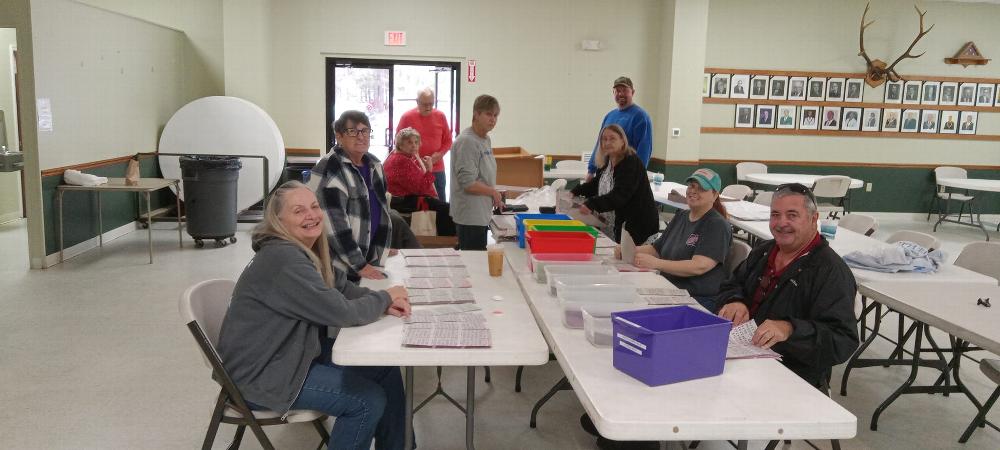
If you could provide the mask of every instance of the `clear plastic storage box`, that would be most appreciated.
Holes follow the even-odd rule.
[[[592,307],[581,308],[584,325],[585,335],[590,343],[596,346],[612,346],[613,327],[610,316],[610,312],[606,314],[602,311],[596,310]]]
[[[593,312],[600,308],[607,308],[609,312],[641,308],[635,286],[623,284],[590,284],[563,288],[558,290],[558,296],[563,315],[563,324],[568,328],[584,328],[582,308],[592,308]]]
[[[601,260],[597,259],[587,263],[573,262],[568,263],[560,262],[548,262],[541,271],[542,275],[540,276],[536,274],[536,281],[543,282],[548,282],[550,289],[554,289],[554,277],[565,275],[617,275],[619,272],[613,266],[603,265]],[[556,293],[552,291],[553,295]]]
[[[607,284],[611,285],[622,284],[627,284],[619,273],[616,272],[612,274],[588,274],[584,275],[576,274],[553,274],[549,281],[550,291],[551,295],[557,295],[560,288],[565,289],[580,285]]]
[[[534,274],[536,281],[541,282],[545,282],[547,278],[544,269],[547,265],[602,265],[604,260],[592,254],[573,253],[567,254],[556,253],[550,254],[541,253],[543,254],[528,254],[528,267]]]

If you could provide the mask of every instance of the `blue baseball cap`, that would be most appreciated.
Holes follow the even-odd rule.
[[[722,189],[721,181],[721,177],[713,170],[706,168],[700,168],[693,173],[686,180],[686,182],[695,181],[705,190],[713,190],[720,193]]]

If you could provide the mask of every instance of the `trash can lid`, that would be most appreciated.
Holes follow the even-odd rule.
[[[205,169],[238,170],[242,168],[242,163],[239,157],[231,156],[195,155],[188,155],[179,157],[180,168],[189,169]]]

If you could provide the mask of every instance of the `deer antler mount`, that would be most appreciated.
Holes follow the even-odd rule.
[[[870,6],[870,2],[866,7],[861,20],[859,41],[860,45],[860,51],[858,55],[865,59],[867,66],[867,70],[865,79],[867,84],[872,87],[876,87],[882,85],[887,79],[894,82],[903,79],[894,69],[897,64],[904,59],[910,58],[915,59],[923,55],[924,53],[914,55],[910,53],[918,41],[932,30],[935,25],[931,25],[930,28],[924,29],[924,16],[927,11],[921,11],[915,6],[914,6],[919,16],[919,32],[905,52],[896,59],[893,63],[888,65],[883,61],[878,59],[872,60],[867,54],[864,47],[864,33],[866,28],[875,22],[874,20],[870,22],[865,22],[866,16]]]

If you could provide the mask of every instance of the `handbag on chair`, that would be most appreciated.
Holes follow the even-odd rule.
[[[410,227],[415,236],[436,236],[437,232],[436,219],[437,215],[436,211],[430,210],[424,197],[420,197],[417,201],[417,210],[411,213]]]

